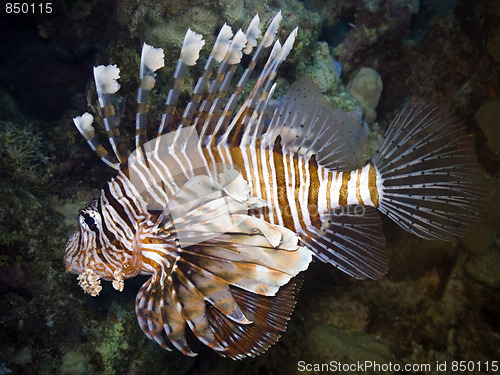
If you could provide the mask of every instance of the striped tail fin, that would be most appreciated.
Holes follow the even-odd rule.
[[[391,124],[372,160],[377,169],[381,180],[380,203],[378,209],[407,231],[427,239],[451,240],[458,236],[463,236],[477,224],[487,201],[488,189],[476,158],[472,140],[466,133],[462,122],[454,115],[424,100],[412,99],[396,117]]]

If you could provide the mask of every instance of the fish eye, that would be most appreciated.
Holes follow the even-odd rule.
[[[92,216],[87,213],[84,213],[83,215],[85,224],[89,227],[89,229],[95,232],[98,231],[97,225],[95,220]]]

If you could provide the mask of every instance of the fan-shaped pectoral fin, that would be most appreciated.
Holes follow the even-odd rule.
[[[191,356],[197,355],[189,347],[187,343],[185,333],[186,323],[174,301],[169,287],[167,283],[161,284],[159,275],[155,273],[140,289],[136,298],[136,313],[139,325],[148,338],[156,342],[162,347],[167,350],[171,350],[165,343],[163,336],[163,330],[167,337],[174,347],[186,355]]]

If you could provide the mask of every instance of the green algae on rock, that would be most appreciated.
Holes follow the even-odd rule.
[[[40,184],[41,180],[44,176],[49,159],[44,152],[44,143],[40,134],[36,133],[30,125],[23,125],[17,124],[7,121],[0,121],[0,163],[4,172],[14,181],[19,181],[30,184]]]

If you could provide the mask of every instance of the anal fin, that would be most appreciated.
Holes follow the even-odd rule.
[[[381,218],[374,207],[357,205],[350,205],[335,209],[320,217],[322,223],[320,227],[311,225],[299,234],[302,242],[308,246],[319,260],[332,265],[351,276],[360,279],[379,279],[388,272],[388,258],[386,248],[385,239],[383,235]]]

